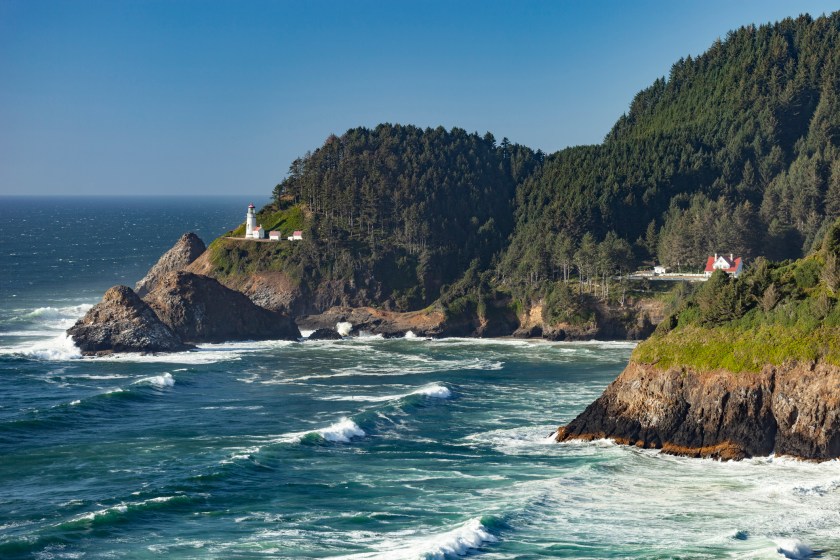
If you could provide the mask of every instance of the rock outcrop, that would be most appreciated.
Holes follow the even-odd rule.
[[[556,440],[609,438],[623,444],[659,449],[672,454],[723,459],[739,459],[773,453],[815,460],[826,460],[840,457],[840,367],[822,363],[767,366],[759,373],[732,373],[727,371],[697,372],[681,369],[660,370],[654,365],[631,362],[622,374],[581,414],[566,426],[558,429]]]
[[[427,310],[403,313],[380,310],[368,307],[357,308],[345,307],[334,307],[321,314],[304,316],[297,319],[297,323],[301,328],[310,329],[334,329],[337,323],[345,322],[353,324],[350,334],[365,332],[372,334],[381,334],[387,337],[404,336],[406,332],[410,331],[419,336],[440,336],[445,329],[445,316],[442,311],[434,310]]]
[[[307,338],[307,340],[339,340],[343,339],[342,335],[338,333],[335,329],[327,328],[319,328],[310,334]]]
[[[90,309],[86,315],[67,331],[84,355],[98,355],[116,352],[167,352],[185,350],[190,348],[166,325],[162,322],[151,308],[129,288],[125,286],[115,286],[106,291],[101,302]]]
[[[162,276],[155,287],[144,299],[164,324],[168,325],[183,341],[198,342],[218,342],[238,340],[297,340],[301,335],[293,320],[287,316],[258,306],[243,294],[225,287],[212,278],[183,271],[173,271]]]
[[[172,248],[162,255],[155,265],[150,269],[144,278],[135,284],[135,291],[139,297],[143,297],[153,290],[164,276],[170,272],[183,270],[205,252],[206,248],[205,243],[194,233],[190,232],[183,235]]]

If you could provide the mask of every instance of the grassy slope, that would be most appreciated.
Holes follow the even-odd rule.
[[[725,369],[736,373],[760,371],[766,364],[777,365],[793,361],[820,361],[840,367],[840,256],[836,242],[840,237],[840,219],[828,234],[821,250],[805,258],[791,262],[775,263],[759,262],[740,279],[727,281],[722,277],[716,282],[710,281],[682,303],[672,316],[666,319],[654,335],[635,349],[632,359],[644,363],[656,363],[660,368],[683,367],[698,370]],[[719,302],[734,303],[722,308]]]

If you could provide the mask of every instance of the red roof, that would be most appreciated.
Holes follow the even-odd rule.
[[[302,236],[302,231],[298,230],[293,232],[293,236]]]
[[[249,204],[248,208],[254,208],[256,207],[252,204]]]
[[[727,264],[729,268],[721,269],[726,272],[731,273],[735,273],[741,265],[742,258],[740,257],[736,258],[732,260],[721,255],[716,258],[713,256],[709,256],[706,263],[705,272],[714,272],[714,264],[716,260],[722,258]]]
[[[269,235],[280,235],[280,232],[278,231],[271,231],[270,230]]]
[[[263,229],[262,226],[259,226],[255,228],[254,227],[253,231],[257,231]]]

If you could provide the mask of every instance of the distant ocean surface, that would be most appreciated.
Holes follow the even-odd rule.
[[[467,556],[490,559],[575,558],[840,558],[840,462],[816,464],[769,457],[734,463],[679,458],[604,442],[553,444],[547,436],[584,409],[623,368],[633,348],[629,343],[553,343],[506,340],[360,338],[333,342],[271,342],[204,345],[197,351],[168,355],[83,359],[62,333],[114,284],[133,285],[185,231],[196,231],[207,243],[242,221],[249,199],[0,198],[0,559],[15,558],[384,558],[440,559]]]

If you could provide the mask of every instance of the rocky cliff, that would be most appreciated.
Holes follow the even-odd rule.
[[[662,450],[672,454],[723,459],[739,459],[772,453],[816,460],[840,458],[840,367],[823,363],[793,363],[780,366],[767,365],[760,373],[732,373],[725,370],[702,372],[679,368],[660,369],[653,365],[631,361],[622,374],[581,414],[566,426],[558,429],[556,440],[609,438],[619,443]]]
[[[89,310],[87,314],[67,331],[84,355],[108,354],[114,352],[167,352],[184,350],[190,348],[181,341],[180,337],[161,321],[152,309],[129,288],[125,286],[115,286],[106,291],[102,301]]]
[[[194,233],[190,232],[184,234],[171,249],[166,252],[148,272],[144,278],[135,284],[135,291],[141,298],[154,289],[164,275],[173,271],[183,270],[205,252],[206,248],[205,243]]]
[[[161,277],[154,290],[146,296],[145,300],[160,319],[185,341],[196,342],[219,342],[235,340],[295,340],[300,337],[300,332],[291,317],[258,306],[242,293],[229,289],[212,278],[183,271],[172,271]]]

